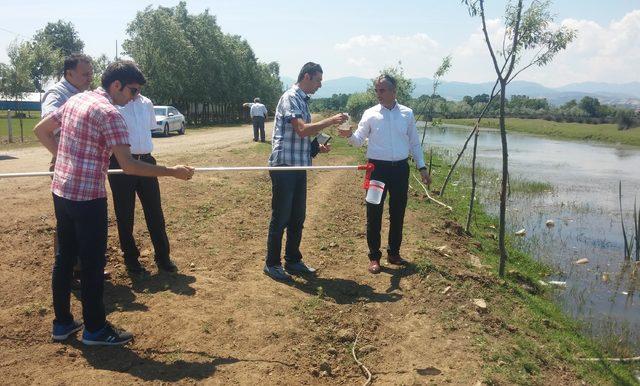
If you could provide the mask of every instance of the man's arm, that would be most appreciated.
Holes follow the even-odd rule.
[[[131,156],[129,145],[117,145],[112,147],[112,151],[125,174],[135,175],[148,177],[171,176],[179,179],[186,180],[191,179],[194,173],[194,168],[188,166],[180,165],[172,167],[167,167],[159,165],[154,165],[136,160]]]
[[[59,126],[59,122],[55,119],[54,119],[53,115],[49,115],[38,123],[33,130],[40,143],[42,143],[53,156],[56,157],[58,145],[54,137],[54,132]]]
[[[346,114],[340,113],[333,116],[320,121],[315,123],[305,123],[302,118],[293,118],[291,121],[293,127],[296,132],[300,137],[304,137],[313,136],[317,134],[325,128],[330,126],[344,123],[348,118]]]

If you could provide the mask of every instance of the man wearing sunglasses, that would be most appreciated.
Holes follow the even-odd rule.
[[[140,277],[148,275],[148,271],[139,262],[140,253],[133,235],[136,194],[142,206],[148,231],[154,248],[156,264],[159,270],[167,272],[176,272],[177,268],[170,258],[170,249],[161,202],[160,188],[158,178],[123,174],[112,174],[108,176],[113,198],[114,207],[117,223],[120,246],[127,271],[133,277]],[[157,160],[151,155],[153,148],[151,132],[156,124],[153,102],[143,95],[137,95],[133,100],[118,109],[126,121],[131,153],[134,158],[143,162],[155,165]],[[111,155],[109,169],[121,169],[120,165],[115,155]],[[131,89],[132,93],[139,94],[139,89]]]
[[[81,265],[81,298],[84,323],[83,343],[89,345],[124,345],[134,337],[131,333],[116,329],[107,321],[103,302],[105,255],[107,244],[108,216],[105,184],[110,154],[114,153],[125,173],[146,176],[172,176],[186,181],[192,177],[194,169],[187,166],[166,167],[153,165],[134,159],[131,155],[126,123],[115,106],[124,106],[134,98],[146,81],[142,73],[132,61],[118,61],[109,65],[102,76],[102,88],[73,96],[60,108],[38,123],[34,129],[35,134],[40,142],[57,158],[51,187],[58,232],[58,243],[52,275],[52,288],[55,317],[51,337],[59,342],[83,328],[83,323],[73,319],[70,304],[70,282],[75,256],[79,258]],[[60,144],[55,143],[54,130],[61,127]]]

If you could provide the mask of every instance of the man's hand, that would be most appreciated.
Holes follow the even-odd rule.
[[[339,136],[344,137],[342,138],[347,138],[351,137],[352,133],[352,129],[349,125],[348,127],[340,127],[338,128],[338,132]]]
[[[177,165],[169,169],[173,170],[172,171],[172,176],[179,179],[186,180],[190,180],[192,177],[194,173],[194,168],[189,166],[181,165]]]
[[[348,118],[348,114],[344,113],[340,113],[331,117],[331,123],[334,125],[338,125],[343,123],[347,121],[349,117]]]
[[[319,153],[328,153],[331,149],[331,145],[329,144],[325,144],[327,145],[320,144],[319,147]]]
[[[431,177],[429,174],[428,170],[426,168],[422,170],[420,170],[420,172],[422,181],[425,185],[429,186],[431,183]]]

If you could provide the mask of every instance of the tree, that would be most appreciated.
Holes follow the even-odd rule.
[[[634,111],[630,109],[618,109],[615,118],[619,130],[626,130],[636,125],[637,124]]]
[[[17,68],[15,66],[2,63],[0,63],[0,94],[17,101],[21,99],[24,94],[32,90],[29,79],[26,73],[22,72]]]
[[[580,101],[578,105],[581,109],[585,111],[590,117],[595,117],[599,115],[600,103],[598,99],[593,97],[585,96]]]
[[[45,41],[39,42],[33,42],[28,41],[21,43],[13,43],[9,46],[8,55],[13,66],[21,73],[26,74],[32,83],[34,88],[38,92],[43,92],[43,87],[45,83],[59,73],[59,70],[62,66],[63,59],[59,51],[54,49]]]
[[[111,62],[105,54],[102,54],[100,57],[92,59],[93,75],[92,88],[96,88],[101,86],[101,78],[103,73]]]
[[[514,4],[511,0],[506,4],[505,19],[506,32],[503,38],[502,51],[495,51],[487,30],[484,0],[463,0],[471,16],[480,16],[484,37],[497,77],[497,82],[500,87],[500,101],[499,124],[501,136],[502,154],[502,175],[500,201],[499,247],[500,253],[499,275],[503,277],[507,258],[505,239],[505,228],[508,174],[508,152],[505,122],[506,91],[507,85],[523,71],[532,66],[542,66],[548,64],[558,52],[564,49],[576,37],[576,31],[563,27],[553,31],[551,25],[553,18],[549,10],[549,2],[533,0],[526,9],[523,4],[524,0],[519,0]],[[527,64],[517,67],[529,54],[533,56]],[[499,57],[503,61],[499,64]]]
[[[62,56],[65,57],[75,53],[79,53],[83,52],[84,45],[83,41],[79,38],[78,34],[74,26],[71,22],[65,22],[59,19],[56,23],[51,22],[46,25],[44,29],[38,30],[34,36],[32,41],[39,43],[43,42],[55,50],[59,50]]]

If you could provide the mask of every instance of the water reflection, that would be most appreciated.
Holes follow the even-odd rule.
[[[589,326],[593,335],[604,336],[613,331],[633,346],[640,347],[640,301],[634,301],[637,276],[635,263],[627,264],[623,261],[623,246],[618,197],[618,182],[623,181],[623,214],[628,234],[633,231],[633,211],[634,199],[640,192],[640,148],[556,140],[510,132],[508,136],[510,167],[510,175],[517,178],[546,182],[554,185],[554,191],[532,197],[513,195],[510,200],[507,226],[512,230],[523,228],[527,229],[527,236],[518,241],[519,247],[530,253],[536,258],[556,268],[558,273],[552,278],[568,282],[566,290],[558,291],[558,301],[566,311]],[[428,143],[447,152],[452,156],[456,155],[470,132],[469,128],[448,127],[439,129],[427,128]],[[496,131],[482,131],[478,140],[478,162],[484,167],[499,170],[501,163],[500,134]],[[497,195],[488,193],[489,189],[486,183],[480,193],[480,198],[491,213],[497,213]],[[589,264],[578,265],[574,262],[581,258],[589,258]],[[550,219],[554,220],[555,227],[546,227],[545,222]],[[612,279],[603,281],[603,274]]]

